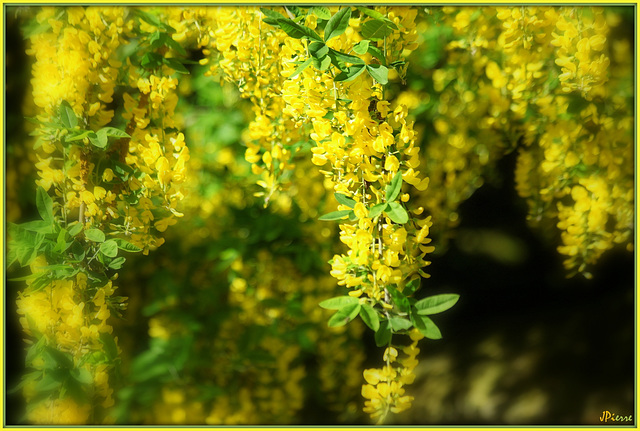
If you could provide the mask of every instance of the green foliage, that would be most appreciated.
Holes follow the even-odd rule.
[[[428,315],[437,314],[447,310],[454,306],[457,302],[460,296],[456,294],[443,294],[441,295],[437,295],[425,298],[415,303],[415,307],[420,315]]]
[[[395,201],[398,197],[402,188],[402,175],[399,170],[394,177],[391,182],[387,187],[385,191],[385,197],[387,202],[391,202]]]
[[[324,40],[312,29],[271,9],[264,8],[260,9],[265,16],[262,20],[267,24],[280,28],[290,36],[299,39],[307,39],[311,42],[308,47],[310,58],[301,62],[289,78],[297,76],[312,63],[318,70],[325,71],[331,64],[337,70],[334,77],[335,82],[349,82],[355,79],[365,71],[377,82],[385,86],[388,82],[388,73],[387,60],[384,53],[370,41],[382,40],[398,28],[391,20],[374,10],[362,7],[356,8],[361,14],[371,18],[362,24],[362,35],[364,39],[353,47],[352,52],[361,56],[369,53],[379,62],[367,64],[359,57],[330,48],[324,43],[344,33],[349,23],[352,13],[351,7],[344,7],[331,17],[327,8],[310,8],[309,13],[314,13],[320,18],[329,20],[324,27]],[[400,68],[405,62],[394,62],[393,67]]]
[[[324,215],[319,217],[318,220],[325,221],[329,221],[338,220],[346,218],[352,214],[353,214],[353,210],[338,210],[340,211],[335,211]]]
[[[333,316],[329,319],[328,324],[329,327],[335,327],[342,326],[354,319],[360,312],[361,306],[359,302],[352,304],[348,304],[339,309]]]
[[[343,8],[330,18],[325,28],[324,37],[325,42],[344,33],[348,25],[351,14],[351,6],[346,6],[348,7]]]
[[[408,214],[402,205],[397,202],[391,202],[387,204],[385,212],[390,219],[394,222],[402,225],[408,222]]]
[[[374,308],[367,304],[361,304],[360,316],[365,324],[371,329],[375,332],[379,330],[380,324],[380,320],[377,312]]]
[[[339,193],[335,193],[334,195],[336,199],[339,203],[347,206],[350,208],[354,208],[356,201],[344,195]]]
[[[360,302],[357,298],[349,296],[339,296],[341,297],[336,297],[325,300],[319,303],[320,307],[331,310],[338,310],[343,308],[346,306],[354,305]]]

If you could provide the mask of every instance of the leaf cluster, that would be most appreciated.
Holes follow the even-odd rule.
[[[385,202],[374,205],[367,209],[369,218],[374,219],[383,213],[387,215],[389,219],[398,224],[404,224],[408,222],[409,216],[406,210],[397,200],[401,191],[403,182],[401,173],[399,170],[392,180],[387,186],[385,190]],[[350,221],[355,221],[357,218],[353,210],[357,201],[336,192],[335,196],[337,201],[341,204],[348,206],[352,210],[339,210],[320,216],[317,220],[328,221],[340,220],[348,217]]]
[[[77,221],[69,223],[61,222],[54,214],[54,201],[42,187],[38,187],[36,195],[36,206],[41,219],[19,224],[9,223],[10,238],[7,263],[9,267],[16,262],[23,267],[29,265],[40,255],[44,256],[48,264],[40,270],[18,280],[31,280],[30,289],[34,291],[40,290],[53,280],[62,280],[70,278],[82,271],[91,280],[103,286],[108,280],[110,270],[120,269],[125,261],[125,257],[118,257],[118,251],[139,252],[140,248],[121,238],[106,238],[104,232],[96,228],[84,230],[83,224]]]
[[[456,294],[443,294],[431,296],[417,301],[412,295],[419,287],[420,279],[414,279],[401,290],[392,285],[386,286],[392,299],[393,308],[390,312],[378,304],[373,304],[351,296],[340,296],[328,299],[319,303],[320,307],[330,310],[337,310],[328,321],[328,326],[333,327],[345,325],[359,315],[365,324],[375,332],[376,344],[380,347],[386,345],[390,342],[392,334],[403,334],[415,327],[428,339],[442,339],[441,331],[429,316],[443,312],[454,306],[460,297]]]
[[[386,85],[388,81],[389,66],[384,52],[376,46],[377,42],[392,34],[398,28],[395,23],[377,11],[364,7],[356,7],[361,17],[366,17],[361,26],[361,35],[364,39],[354,46],[351,51],[347,53],[331,48],[327,44],[330,40],[343,34],[349,25],[349,21],[352,16],[352,8],[348,5],[332,15],[326,7],[312,7],[305,12],[300,8],[295,8],[295,15],[286,7],[292,17],[288,18],[276,11],[266,8],[261,8],[261,12],[265,15],[264,22],[282,30],[292,38],[308,40],[308,52],[309,56],[306,60],[298,62],[298,66],[289,78],[294,78],[310,65],[321,71],[326,71],[332,64],[336,71],[333,81],[340,82],[350,82],[366,71],[379,84]],[[323,38],[314,30],[304,25],[304,18],[311,13],[319,19],[319,27],[324,29]],[[390,67],[400,68],[405,62],[393,62]],[[363,58],[367,53],[376,61],[366,62]]]

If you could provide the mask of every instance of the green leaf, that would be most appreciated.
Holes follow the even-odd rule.
[[[104,128],[97,131],[96,134],[98,140],[103,147],[102,148],[106,147],[108,143],[108,137],[107,130],[108,129]]]
[[[347,305],[340,309],[329,319],[328,324],[329,327],[338,327],[344,325],[355,318],[359,314],[361,306],[358,302],[354,304]]]
[[[44,221],[49,223],[53,223],[54,219],[53,214],[53,200],[48,194],[42,187],[38,187],[36,194],[36,203],[37,209],[40,215]]]
[[[398,316],[391,316],[389,322],[390,322],[390,326],[393,332],[397,332],[409,329],[413,326],[411,321],[405,318]]]
[[[146,52],[142,57],[140,61],[141,66],[147,69],[155,69],[163,64],[163,56],[159,54],[152,52]]]
[[[286,5],[282,7],[284,7],[288,14],[293,15],[293,19],[294,19],[298,22],[300,22],[305,16],[300,14],[302,14],[302,10],[298,7],[294,5]]]
[[[322,38],[313,30],[305,26],[301,25],[290,19],[286,18],[281,18],[276,21],[280,26],[280,28],[284,31],[290,36],[294,38],[299,39],[306,37],[311,40],[322,42]]]
[[[315,68],[319,70],[319,71],[323,71],[327,70],[331,63],[331,59],[329,56],[325,56],[321,59],[312,58],[312,62]]]
[[[347,206],[350,208],[354,208],[356,201],[344,195],[339,193],[335,193],[334,195],[336,199],[339,203]]]
[[[363,40],[353,46],[353,50],[356,54],[363,55],[368,52],[369,46],[369,40]]]
[[[394,304],[398,307],[400,311],[409,313],[410,309],[410,304],[408,298],[401,292],[392,285],[388,286],[388,290],[393,300]]]
[[[25,242],[21,241],[12,248],[12,251],[15,247],[16,258],[20,264],[23,267],[32,263],[40,252],[41,247],[44,242],[45,238],[44,234],[40,233],[36,233],[35,236],[28,234],[22,238]]]
[[[50,373],[45,373],[44,377],[37,383],[34,389],[37,392],[47,392],[57,388],[61,385],[60,381],[55,379]]]
[[[77,132],[79,133],[72,132],[65,136],[65,142],[71,142],[79,140],[81,140],[87,137],[91,132],[90,130],[81,130]]]
[[[403,294],[408,297],[410,296],[418,290],[420,286],[421,282],[421,278],[418,277],[411,280],[407,283],[406,284],[403,291]]]
[[[384,20],[385,16],[379,12],[369,8],[360,6],[356,8],[362,13],[374,19],[379,20]]]
[[[386,65],[386,59],[382,51],[377,47],[372,44],[369,44],[368,51],[368,53],[379,60],[381,64]]]
[[[34,273],[29,274],[21,277],[10,278],[6,280],[14,282],[20,281],[24,281],[29,280],[38,276],[40,274]]]
[[[165,64],[176,72],[182,74],[189,74],[189,72],[186,68],[182,62],[175,58],[164,58],[163,60],[164,64]]]
[[[51,283],[51,278],[50,274],[43,273],[33,281],[29,287],[29,292],[34,293],[32,292],[37,292],[43,289],[43,288]],[[35,256],[32,256],[31,260],[35,259]],[[32,328],[35,326],[29,326]]]
[[[116,242],[112,239],[111,239],[102,243],[99,248],[101,253],[108,257],[116,257],[118,252],[118,247]]]
[[[71,370],[70,374],[73,378],[79,382],[79,383],[88,385],[92,383],[93,382],[93,378],[91,374],[87,369],[83,368],[75,368]]]
[[[45,368],[53,369],[54,368],[65,368],[69,369],[73,368],[73,361],[68,353],[62,352],[50,346],[44,346],[43,352],[43,356]]]
[[[40,337],[37,342],[30,347],[27,353],[25,360],[26,364],[30,364],[34,360],[40,355],[46,342],[46,337]]]
[[[89,140],[91,144],[98,148],[102,149],[106,148],[106,147],[108,143],[108,139],[106,133],[102,133],[101,134],[99,130],[98,133],[92,132],[88,135]]]
[[[360,312],[360,316],[365,324],[375,332],[379,330],[380,324],[379,318],[377,313],[372,306],[366,304],[362,304]]]
[[[392,21],[379,12],[365,7],[357,7],[358,10],[368,16],[377,20],[379,20],[384,21],[387,25],[393,29],[398,29],[398,28],[393,21]]]
[[[125,251],[132,252],[139,252],[143,249],[123,239],[119,238],[114,238],[113,240],[117,245],[118,248]]]
[[[184,57],[187,54],[184,48],[181,44],[174,40],[171,35],[165,32],[156,31],[148,38],[151,48],[156,49],[163,47],[163,46],[172,49],[177,52]]]
[[[176,31],[174,28],[163,22],[161,22],[159,18],[149,13],[143,11],[139,9],[133,9],[133,13],[141,19],[149,24],[158,28],[164,29],[166,31],[171,33],[175,33]]]
[[[385,198],[387,202],[391,202],[395,201],[398,197],[402,188],[402,184],[403,182],[402,178],[401,171],[398,171],[391,181],[387,186],[385,192]]]
[[[319,18],[323,20],[328,20],[331,18],[331,14],[330,10],[326,7],[322,6],[314,6],[316,7],[312,7],[310,12],[317,16]]]
[[[131,136],[125,132],[119,129],[112,127],[102,127],[104,128],[100,129],[99,133],[101,132],[107,134],[105,135],[111,137],[124,138],[130,138]]]
[[[104,233],[100,230],[95,228],[90,228],[92,229],[87,229],[85,232],[85,237],[91,241],[100,243],[104,242],[106,238]]]
[[[264,22],[271,25],[276,27],[280,27],[279,23],[278,22],[279,19],[285,19],[285,16],[277,12],[270,9],[264,8],[260,8],[261,12],[265,15],[265,18],[263,18],[263,22]]]
[[[74,222],[69,225],[68,234],[72,237],[74,237],[79,234],[82,230],[83,226],[83,224],[79,222]]]
[[[170,34],[164,33],[163,32],[163,36],[162,40],[165,46],[169,47],[183,56],[186,56],[187,54],[183,46],[178,42],[173,39]]]
[[[39,377],[43,376],[43,371],[37,370],[23,375],[21,381],[17,385],[12,388],[6,390],[6,394],[12,394],[16,393],[26,385],[24,384],[30,383],[34,381]]]
[[[367,66],[367,70],[371,77],[372,77],[378,82],[383,85],[386,85],[388,82],[388,70],[385,66],[378,64],[371,64]]]
[[[426,316],[422,316],[416,313],[411,313],[411,318],[414,325],[424,336],[430,339],[441,339],[442,335],[439,329],[435,324],[430,318]]]
[[[124,181],[128,180],[129,175],[133,175],[135,173],[134,172],[133,168],[129,166],[124,163],[116,161],[112,161],[113,169],[114,173],[121,179]]]
[[[402,60],[396,60],[390,64],[390,66],[399,71],[400,71],[402,67],[406,64],[406,62]]]
[[[68,129],[72,129],[76,127],[78,123],[78,120],[72,108],[69,103],[65,100],[63,100],[60,105],[59,109],[59,113],[61,121],[64,127]]]
[[[404,224],[408,222],[408,214],[404,208],[400,204],[396,202],[390,202],[385,212],[390,219],[394,222],[398,224]]]
[[[117,270],[121,268],[126,260],[126,258],[122,257],[117,257],[110,262],[108,266],[112,269]]]
[[[163,33],[159,31],[156,31],[150,35],[147,39],[149,43],[151,48],[156,49],[162,46],[161,36]]]
[[[325,309],[336,310],[340,309],[346,306],[346,305],[350,305],[358,303],[359,299],[354,297],[348,296],[340,296],[325,300],[319,303],[319,306]]]
[[[112,335],[104,332],[100,334],[100,340],[104,346],[104,350],[107,355],[107,357],[111,360],[115,359],[118,355],[118,349],[114,339]]]
[[[288,78],[288,79],[292,79],[293,78],[299,74],[311,64],[312,60],[311,57],[300,64]]]
[[[353,80],[359,76],[366,69],[365,65],[355,65],[357,66],[352,66],[343,71],[334,77],[334,81],[339,82],[348,82]]]
[[[349,210],[339,210],[341,211],[336,211],[323,215],[318,218],[318,220],[324,221],[328,221],[344,219],[346,217],[353,211]]]
[[[366,63],[359,57],[347,54],[337,51],[333,49],[330,49],[328,54],[332,61],[335,66],[342,71],[346,71],[347,67],[348,62],[353,65],[363,65]]]
[[[133,12],[136,15],[141,19],[151,25],[159,28],[163,25],[162,24],[157,17],[153,15],[139,9],[134,9]]]
[[[55,252],[61,253],[67,250],[71,244],[71,242],[67,242],[66,239],[68,233],[66,229],[62,228],[59,233],[56,241],[56,245],[53,250]]]
[[[85,256],[86,252],[84,248],[79,242],[75,241],[74,241],[71,246],[71,253],[72,253],[75,260],[79,262],[83,260]]]
[[[54,233],[55,227],[50,221],[40,220],[28,222],[19,225],[19,228],[27,231],[39,233],[46,234]]]
[[[449,309],[455,305],[459,299],[460,295],[456,294],[441,294],[439,295],[431,296],[423,299],[415,303],[415,308],[417,309],[417,313],[421,315],[430,315],[440,313]]]
[[[370,208],[369,213],[369,218],[374,218],[378,216],[384,211],[387,209],[387,203],[379,203],[381,204],[377,204]]]
[[[392,34],[393,30],[386,21],[376,19],[367,21],[361,24],[361,34],[364,39],[377,40],[383,39],[383,38]]]
[[[390,327],[388,320],[383,320],[380,324],[378,331],[376,331],[375,336],[375,342],[378,347],[382,347],[388,345],[391,339],[392,335]]]
[[[327,24],[324,31],[324,40],[327,41],[344,33],[349,24],[349,20],[351,16],[351,6],[347,6],[340,10],[334,15],[330,19]]]
[[[309,52],[313,57],[318,58],[318,59],[323,58],[328,54],[329,50],[325,43],[319,42],[311,42],[308,47],[309,51]]]

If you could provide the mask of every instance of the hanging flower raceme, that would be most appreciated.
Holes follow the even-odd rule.
[[[561,8],[528,6],[491,8],[445,7],[433,19],[444,22],[450,29],[452,39],[447,45],[439,66],[432,71],[434,90],[439,97],[433,109],[432,124],[435,133],[424,136],[426,172],[432,181],[432,187],[421,198],[432,217],[440,242],[453,234],[452,230],[459,221],[456,207],[482,185],[494,168],[496,161],[515,148],[520,147],[516,167],[516,189],[529,205],[529,222],[550,229],[559,228],[562,245],[557,249],[564,257],[569,276],[579,273],[590,277],[589,269],[604,251],[627,240],[631,202],[622,203],[621,191],[630,179],[630,164],[622,162],[631,151],[631,130],[628,126],[629,99],[624,96],[619,74],[609,77],[610,48],[621,44],[609,44],[607,21],[614,22],[614,15],[607,18],[605,10],[594,8]],[[588,193],[586,198],[578,191],[582,205],[571,198],[573,188],[584,182],[597,182],[609,177],[610,191],[600,187],[597,194]],[[589,202],[595,210],[590,222],[578,216],[578,208]],[[605,130],[614,144],[608,145],[601,140]]]
[[[322,307],[339,310],[329,321],[329,326],[341,326],[359,315],[377,334],[381,346],[390,341],[392,333],[404,333],[415,323],[398,313],[411,313],[411,296],[419,286],[415,282],[408,287],[410,278],[416,274],[428,275],[421,270],[429,263],[424,256],[433,250],[428,237],[430,219],[417,219],[424,209],[406,210],[411,194],[401,191],[405,182],[420,190],[427,189],[428,179],[420,177],[418,152],[412,123],[407,121],[408,109],[401,104],[392,110],[385,96],[385,87],[391,75],[402,75],[406,69],[402,54],[415,47],[415,10],[401,8],[360,9],[357,17],[352,16],[351,7],[339,9],[333,16],[320,14],[308,15],[303,26],[273,11],[263,10],[269,23],[286,31],[292,37],[284,42],[283,74],[289,78],[282,88],[283,99],[286,103],[285,113],[295,123],[306,123],[313,126],[309,136],[314,143],[312,162],[320,167],[330,181],[338,203],[338,211],[322,216],[319,220],[350,220],[341,224],[340,240],[349,247],[347,253],[333,256],[331,274],[348,289],[348,296],[335,298],[322,302]],[[415,314],[416,326],[431,336],[421,315]],[[371,38],[373,26],[384,29],[384,36]]]
[[[119,52],[126,36],[145,34],[141,24],[148,16],[134,20],[130,9],[118,7],[45,8],[34,18],[45,30],[31,37],[28,53],[35,58],[32,83],[34,102],[39,108],[36,150],[38,175],[37,208],[42,220],[12,226],[11,262],[32,266],[26,288],[20,295],[18,305],[22,326],[32,342],[27,358],[27,366],[34,370],[23,378],[24,393],[32,408],[27,416],[35,423],[59,424],[108,423],[114,420],[109,409],[114,403],[110,379],[118,360],[119,349],[109,319],[125,308],[125,298],[114,296],[114,281],[125,260],[119,251],[136,252],[162,243],[156,235],[175,222],[177,202],[182,198],[178,186],[184,179],[188,154],[182,133],[170,132],[175,104],[173,69],[148,62],[164,58],[150,43],[148,56],[134,70],[128,80],[141,95],[126,118],[130,122],[121,129],[110,108],[116,86],[123,85]],[[131,105],[131,96],[125,95],[125,105]],[[157,50],[165,54],[168,48],[164,46]]]
[[[254,117],[244,136],[244,141],[247,147],[245,158],[252,166],[252,171],[261,178],[256,183],[265,190],[256,193],[256,196],[264,196],[265,206],[276,196],[279,189],[288,187],[287,181],[294,167],[293,158],[300,148],[300,144],[305,136],[300,124],[283,114],[285,103],[281,96],[283,84],[286,78],[282,76],[281,59],[284,54],[286,33],[274,28],[263,22],[264,14],[258,7],[220,7],[212,10],[209,16],[202,23],[203,27],[208,29],[212,37],[206,50],[207,62],[211,64],[211,75],[221,72],[221,79],[237,86],[242,97],[250,101]]]

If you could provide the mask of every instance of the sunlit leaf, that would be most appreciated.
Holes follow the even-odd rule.
[[[459,294],[441,294],[439,295],[431,296],[423,299],[415,303],[415,307],[420,315],[430,315],[440,313],[449,309],[455,305],[459,299]]]

